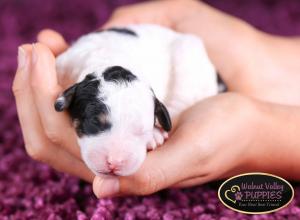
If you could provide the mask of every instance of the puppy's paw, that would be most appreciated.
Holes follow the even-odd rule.
[[[148,150],[153,150],[159,146],[161,146],[168,137],[168,133],[160,128],[154,127],[153,131],[153,135],[152,139],[148,142],[147,147]]]

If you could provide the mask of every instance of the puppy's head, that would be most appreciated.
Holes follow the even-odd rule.
[[[107,69],[102,73],[95,73],[89,74],[80,82],[75,84],[64,91],[57,99],[55,103],[55,107],[56,111],[68,110],[77,133],[83,159],[89,168],[97,175],[102,174],[129,175],[135,172],[140,166],[144,160],[146,155],[146,146],[153,136],[153,129],[156,118],[164,130],[169,131],[171,128],[171,121],[167,110],[163,104],[156,98],[151,88],[129,71],[119,66],[114,66]]]

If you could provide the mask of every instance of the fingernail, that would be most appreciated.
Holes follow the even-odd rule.
[[[32,45],[32,64],[35,64],[37,61],[37,56],[36,47],[34,43]]]
[[[114,195],[118,193],[119,191],[119,181],[117,178],[111,177],[108,177],[104,178],[98,178],[99,184],[97,184],[98,188],[96,193],[95,191],[97,197],[100,198],[109,197]]]
[[[19,69],[23,68],[26,64],[27,57],[26,55],[26,51],[20,46],[18,49],[18,69]]]

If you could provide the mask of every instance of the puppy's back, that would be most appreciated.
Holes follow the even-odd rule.
[[[109,67],[114,66],[121,66],[128,69],[140,79],[148,83],[156,93],[158,97],[163,99],[166,96],[165,91],[168,86],[169,78],[171,74],[171,51],[172,43],[179,34],[165,28],[155,25],[131,25],[124,28],[114,28],[88,34],[81,37],[71,45],[71,47],[57,58],[57,69],[59,76],[59,82],[64,87],[76,82],[83,80],[86,75],[90,73],[100,74]]]

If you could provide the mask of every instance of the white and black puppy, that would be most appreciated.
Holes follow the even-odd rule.
[[[218,90],[216,72],[208,57],[201,40],[195,36],[180,34],[168,29],[154,25],[132,25],[122,28],[114,28],[88,34],[80,38],[65,52],[57,58],[57,69],[59,76],[59,82],[67,89],[56,99],[55,108],[58,111],[68,110],[78,135],[78,140],[83,159],[87,165],[96,175],[109,174],[125,176],[134,173],[140,166],[144,160],[148,149],[153,149],[164,143],[172,126],[171,122],[172,118],[179,114],[184,110],[203,98],[217,94]]]

